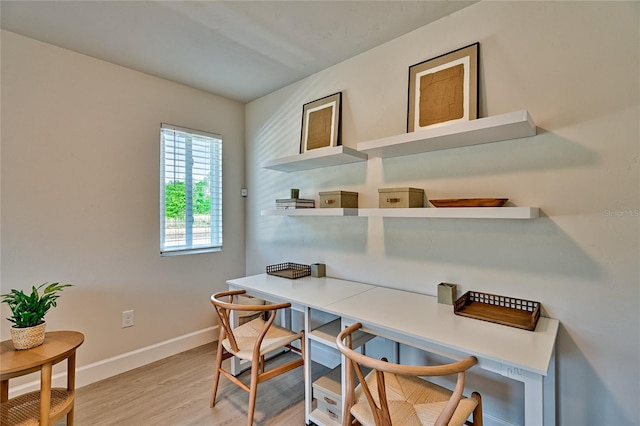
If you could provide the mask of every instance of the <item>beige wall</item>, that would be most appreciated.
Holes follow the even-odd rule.
[[[563,425],[628,425],[640,423],[639,407],[639,241],[639,54],[640,2],[482,2],[248,104],[246,111],[247,179],[251,195],[247,212],[247,274],[263,272],[265,265],[281,262],[326,262],[329,276],[391,286],[435,295],[437,282],[459,283],[463,292],[470,289],[541,301],[546,315],[562,321],[558,342],[558,420]],[[536,137],[451,150],[285,174],[260,167],[262,161],[298,153],[302,104],[342,90],[343,94],[343,144],[355,149],[358,142],[405,132],[408,66],[477,41],[480,45],[480,116],[489,116],[527,108],[540,129]],[[542,217],[532,221],[299,217],[262,217],[259,210],[272,207],[275,198],[286,196],[290,187],[301,188],[301,196],[316,198],[319,191],[342,189],[360,192],[360,207],[377,207],[377,187],[423,187],[430,198],[508,196],[515,205],[541,207]],[[474,377],[471,384],[483,391],[491,424],[523,424],[522,387],[499,376]]]
[[[208,299],[212,292],[226,288],[225,280],[243,274],[245,262],[244,247],[244,201],[239,192],[244,183],[244,108],[243,104],[3,31],[2,36],[2,212],[2,259],[1,266],[2,292],[48,281],[72,282],[76,286],[65,290],[57,307],[47,315],[50,330],[73,329],[84,332],[86,340],[78,355],[80,367],[214,326],[214,313]],[[159,256],[159,130],[161,121],[223,135],[223,188],[224,252],[164,258]],[[121,329],[121,311],[135,309],[135,327]],[[9,322],[2,319],[2,339],[8,338]],[[8,316],[3,303],[2,318]]]

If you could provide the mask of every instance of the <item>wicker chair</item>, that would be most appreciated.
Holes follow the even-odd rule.
[[[214,306],[219,319],[221,330],[218,343],[210,406],[214,408],[220,373],[244,390],[249,392],[248,425],[252,426],[255,408],[258,384],[303,365],[304,361],[304,331],[297,333],[273,324],[278,310],[289,308],[291,303],[271,304],[259,304],[251,305],[245,300],[241,303],[237,303],[238,296],[246,294],[244,290],[236,290],[218,293],[211,296],[211,302]],[[222,361],[233,356],[251,362],[251,379],[249,387],[243,383],[229,372],[222,368]],[[301,358],[269,370],[265,372],[265,354],[282,348],[288,348],[301,354]],[[230,321],[233,311],[259,313],[258,317],[232,329]],[[300,349],[291,345],[295,340],[300,340]]]
[[[473,414],[473,425],[482,426],[482,407],[480,394],[473,392],[471,398],[463,398],[465,371],[477,363],[477,359],[473,356],[451,364],[432,366],[412,366],[389,363],[385,359],[379,360],[371,358],[352,350],[352,333],[363,327],[359,322],[341,331],[337,338],[338,349],[347,358],[347,391],[343,415],[343,426],[358,424],[366,426],[462,425],[466,423],[469,416]],[[444,376],[457,374],[457,382],[453,392],[445,388],[420,378],[420,376]],[[361,383],[354,389],[353,375],[351,371],[351,365]],[[365,379],[361,366],[372,369]]]

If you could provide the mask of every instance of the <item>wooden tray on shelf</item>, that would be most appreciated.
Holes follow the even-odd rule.
[[[444,199],[428,200],[436,207],[502,207],[508,200],[508,198],[470,198],[468,199]]]
[[[523,329],[531,331],[535,330],[540,314],[541,304],[538,302],[472,291],[468,291],[454,303],[454,314],[491,322]]]
[[[311,266],[309,265],[299,264],[290,262],[282,263],[281,264],[269,265],[266,268],[266,272],[267,274],[291,279],[295,279],[311,275]]]

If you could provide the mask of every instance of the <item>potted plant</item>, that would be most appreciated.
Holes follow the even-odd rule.
[[[13,315],[7,319],[14,324],[11,329],[12,340],[15,348],[19,350],[24,349],[29,349],[41,345],[44,341],[45,325],[44,317],[51,307],[56,307],[56,301],[60,295],[59,292],[65,288],[71,286],[71,284],[45,283],[37,287],[33,286],[30,294],[26,294],[24,291],[13,289],[7,294],[0,295],[1,302],[7,303]]]

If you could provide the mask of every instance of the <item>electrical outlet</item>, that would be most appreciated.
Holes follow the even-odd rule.
[[[130,327],[134,325],[134,310],[129,310],[127,311],[123,311],[122,314],[122,328]]]

